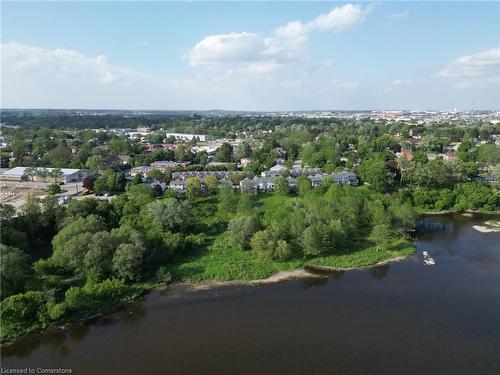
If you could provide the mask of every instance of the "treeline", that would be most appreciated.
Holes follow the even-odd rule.
[[[156,201],[149,185],[141,184],[127,188],[127,192],[115,198],[111,203],[90,198],[70,201],[67,207],[57,205],[51,196],[42,201],[31,199],[20,214],[15,217],[9,206],[2,206],[1,285],[2,339],[6,338],[44,326],[77,318],[83,314],[79,306],[86,306],[83,312],[96,313],[113,302],[106,302],[106,296],[112,296],[111,301],[127,300],[141,291],[137,286],[128,291],[128,286],[144,280],[161,283],[170,281],[170,274],[161,266],[187,254],[194,247],[201,247],[205,242],[205,235],[198,230],[196,205],[170,196]]]
[[[378,248],[390,251],[395,239],[403,236],[414,227],[416,215],[411,205],[402,202],[398,199],[385,197],[368,189],[341,186],[326,180],[319,188],[304,191],[301,197],[285,199],[283,203],[268,209],[264,206],[262,215],[257,214],[248,197],[243,194],[225,233],[220,239],[218,246],[253,251],[257,256],[265,259],[282,261],[298,257],[305,258],[335,253],[351,248],[363,241],[369,240]]]

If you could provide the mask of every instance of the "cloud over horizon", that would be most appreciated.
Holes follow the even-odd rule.
[[[308,22],[297,20],[290,21],[286,25],[278,26],[271,35],[263,35],[258,33],[245,31],[222,34],[208,35],[196,44],[186,56],[191,66],[211,68],[219,67],[224,69],[227,65],[234,64],[268,63],[281,64],[292,61],[301,60],[306,57],[309,37],[314,32],[332,30],[337,31],[343,31],[363,22],[371,7],[363,7],[359,5],[348,4],[336,7],[327,13],[320,15]]]

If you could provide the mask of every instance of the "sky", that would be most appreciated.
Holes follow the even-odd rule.
[[[9,2],[1,1],[1,108],[61,108],[163,110],[205,110],[214,109],[264,111],[373,109],[378,110],[419,109],[442,110],[500,109],[500,2],[254,2],[131,2]]]

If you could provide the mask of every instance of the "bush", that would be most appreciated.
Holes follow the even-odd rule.
[[[172,280],[172,276],[168,269],[166,267],[162,266],[157,270],[156,275],[157,282],[167,285],[168,283],[169,285]]]
[[[28,291],[28,292],[11,296],[3,300],[0,304],[0,310],[2,321],[1,331],[0,335],[2,340],[8,339],[22,333],[28,333],[40,329],[45,328],[49,319],[48,318],[45,298],[43,292]]]
[[[60,185],[56,184],[51,184],[47,186],[46,190],[49,195],[54,195],[58,194],[62,192]]]

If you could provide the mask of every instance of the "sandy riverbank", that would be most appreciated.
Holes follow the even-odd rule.
[[[249,280],[215,281],[211,280],[207,280],[195,283],[186,282],[176,283],[171,286],[181,288],[183,292],[197,291],[201,291],[223,286],[238,285],[263,285],[281,282],[293,279],[308,278],[321,278],[328,277],[328,272],[350,271],[375,267],[402,261],[407,258],[404,256],[399,256],[393,258],[387,259],[366,267],[339,268],[313,265],[305,265],[301,268],[292,270],[281,271],[265,279]]]
[[[484,222],[485,226],[478,225],[474,225],[473,228],[478,231],[482,233],[489,233],[500,232],[500,221],[491,220]]]

